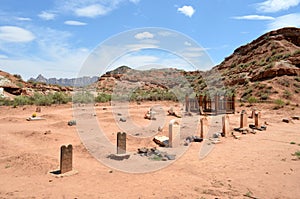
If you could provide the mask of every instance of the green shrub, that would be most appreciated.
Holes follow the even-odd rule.
[[[247,99],[248,103],[253,104],[253,103],[257,103],[258,101],[256,97],[252,96]]]
[[[20,82],[16,83],[16,84],[19,88],[23,88],[24,87],[22,83]]]
[[[284,101],[280,99],[276,99],[274,102],[275,106],[273,109],[277,110],[284,107],[285,103]]]
[[[16,106],[21,106],[31,104],[33,104],[30,98],[29,97],[20,95],[21,96],[16,96],[13,101],[13,105]]]
[[[270,96],[266,93],[264,93],[260,95],[260,99],[263,100],[267,100],[269,97]]]
[[[286,90],[285,90],[283,94],[283,97],[286,99],[290,99],[292,95],[291,92],[290,92]]]
[[[39,93],[34,93],[34,95],[30,98],[32,99],[34,104],[40,106],[48,106],[54,103],[53,100],[53,94],[44,95]]]
[[[55,92],[52,96],[52,102],[55,104],[65,104],[71,101],[70,95],[69,97],[67,94],[66,94],[62,92]]]
[[[12,101],[6,98],[0,96],[0,106],[8,106],[12,105]]]
[[[296,156],[299,158],[300,158],[300,151],[297,151],[293,154]]]
[[[107,102],[111,100],[111,95],[104,93],[98,93],[98,95],[95,99],[96,102]]]
[[[79,91],[77,92],[73,95],[73,99],[72,99],[74,103],[90,103],[94,102],[94,95],[88,91]]]
[[[293,52],[293,55],[297,55],[300,54],[300,50],[297,50]]]
[[[14,74],[13,76],[18,79],[21,80],[22,80],[22,79],[21,75],[18,74]]]

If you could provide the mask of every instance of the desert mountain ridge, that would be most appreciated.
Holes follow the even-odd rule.
[[[75,78],[58,78],[60,79],[54,78],[46,78],[41,74],[40,74],[35,78],[31,78],[28,80],[29,82],[44,83],[50,85],[56,85],[72,87],[83,87],[91,84],[96,82],[98,79],[98,77],[97,76],[89,77],[87,76]]]
[[[160,93],[169,89],[175,84],[178,84],[178,77],[184,77],[196,93],[201,94],[205,94],[208,92],[225,92],[229,94],[235,94],[239,98],[246,100],[251,97],[255,100],[269,100],[282,99],[299,103],[300,83],[300,28],[287,27],[269,32],[263,35],[249,43],[238,48],[222,62],[208,71],[186,71],[175,69],[157,69],[145,71],[137,71],[126,66],[122,66],[114,71],[108,72],[102,76],[94,87],[103,92],[114,92],[114,86],[116,82],[122,81],[125,86],[125,81],[130,85],[139,81],[142,91],[136,94],[141,94],[149,90]]]
[[[201,94],[205,94],[213,92],[225,92],[228,94],[235,94],[238,98],[246,100],[252,97],[256,100],[268,100],[283,99],[287,102],[292,101],[300,104],[299,94],[300,92],[300,28],[288,27],[268,32],[249,43],[238,48],[229,56],[225,58],[223,62],[215,66],[210,71],[186,71],[173,68],[157,69],[146,70],[142,71],[133,69],[127,66],[121,66],[115,70],[109,71],[97,79],[96,82],[91,84],[89,88],[96,88],[96,91],[109,94],[116,91],[115,88],[118,83],[122,82],[122,86],[119,90],[126,90],[125,87],[134,87],[139,86],[139,88],[135,88],[133,95],[142,95],[146,96],[153,95],[162,95],[170,92],[171,89],[180,82],[179,87],[189,87],[193,89],[194,93]],[[11,75],[9,75],[11,83],[0,79],[0,87],[2,87],[10,93],[16,95],[20,94],[24,95],[28,94],[27,88],[34,90],[35,89],[44,91],[48,89],[68,91],[73,89],[67,86],[63,87],[56,85],[47,85],[50,84],[60,84],[68,82],[63,79],[58,80],[54,78],[47,79],[40,75],[34,80],[26,82]],[[82,85],[87,85],[88,80],[82,79]],[[6,88],[2,85],[8,84],[11,89]],[[5,73],[2,77],[7,75]],[[43,82],[38,83],[34,81]]]

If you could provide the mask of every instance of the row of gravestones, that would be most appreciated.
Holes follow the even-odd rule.
[[[64,145],[60,147],[60,174],[63,174],[72,170],[72,164],[73,148],[71,144],[67,146]],[[179,146],[180,142],[180,127],[179,123],[175,120],[170,121],[169,130],[169,146],[171,147],[175,147]],[[117,154],[126,154],[126,134],[124,131],[123,133],[119,132],[117,134]]]
[[[208,121],[206,117],[200,119],[200,137],[203,138],[208,132]],[[229,134],[230,129],[229,124],[229,117],[230,116],[226,115],[222,117],[222,133],[223,133],[225,137]],[[250,118],[254,118],[254,125],[257,129],[261,128],[261,113],[256,111],[252,111]],[[247,114],[245,110],[243,110],[240,115],[240,128],[246,128],[248,124],[247,117],[248,119]]]
[[[63,145],[61,148],[60,153],[61,151],[60,160],[60,173],[62,174],[68,172],[72,170],[72,163],[73,149],[72,145],[68,145],[68,146]],[[176,147],[180,145],[180,126],[179,122],[174,119],[170,121],[169,126],[169,147]],[[124,131],[123,133],[119,132],[117,134],[117,154],[126,154],[126,134]],[[208,121],[206,117],[200,119],[200,137],[203,138],[208,132]],[[226,115],[222,117],[222,133],[226,136],[227,136],[230,130],[229,125],[229,117],[230,116]],[[247,113],[244,111],[242,111],[240,117],[240,128],[243,128],[247,126]],[[253,111],[251,117],[254,118],[255,127],[260,127],[260,112],[257,112]]]

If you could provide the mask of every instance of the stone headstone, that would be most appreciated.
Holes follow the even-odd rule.
[[[206,136],[208,132],[208,121],[206,117],[202,118],[200,120],[200,138],[204,138],[205,134]]]
[[[257,109],[253,109],[250,116],[248,117],[250,118],[254,118],[256,110]]]
[[[230,116],[226,115],[222,117],[222,132],[225,137],[227,137],[227,134],[228,136],[230,131],[229,122],[229,117]]]
[[[204,115],[203,107],[201,106],[199,107],[200,115]]]
[[[72,170],[72,159],[73,151],[72,153],[73,148],[71,144],[67,145],[69,146],[62,145],[64,146],[61,146],[60,151],[60,173],[62,174],[68,172]]]
[[[245,110],[242,110],[240,117],[240,128],[244,128],[247,127],[248,123],[247,125],[247,114]]]
[[[260,128],[261,126],[261,113],[259,112],[255,112],[254,116],[255,128]]]
[[[117,134],[117,154],[125,154],[126,152],[126,134],[124,131],[123,133],[119,132]]]
[[[169,147],[174,148],[174,147],[178,147],[180,144],[180,124],[174,119],[170,121],[169,126]]]

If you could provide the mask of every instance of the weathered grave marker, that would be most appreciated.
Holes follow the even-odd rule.
[[[169,147],[173,148],[174,147],[178,147],[180,144],[180,124],[174,119],[170,121],[169,126]]]
[[[126,134],[124,131],[123,133],[119,132],[117,134],[117,154],[126,154]]]
[[[255,112],[254,117],[255,124],[255,128],[261,128],[261,120],[260,122],[261,118],[261,113],[259,112]]]
[[[62,174],[68,172],[72,170],[72,159],[73,151],[72,153],[73,148],[71,144],[67,145],[69,146],[62,145],[64,146],[61,146],[60,151],[61,152],[60,155],[60,173]]]
[[[207,135],[208,131],[208,121],[206,117],[202,118],[200,120],[200,138],[204,138],[204,135]]]
[[[256,110],[257,109],[253,109],[250,116],[248,117],[250,118],[254,118]]]
[[[222,133],[223,133],[226,138],[228,134],[229,135],[230,128],[229,127],[229,117],[230,116],[226,115],[222,117]]]
[[[242,110],[240,117],[240,128],[244,128],[247,127],[247,114],[245,110]]]

